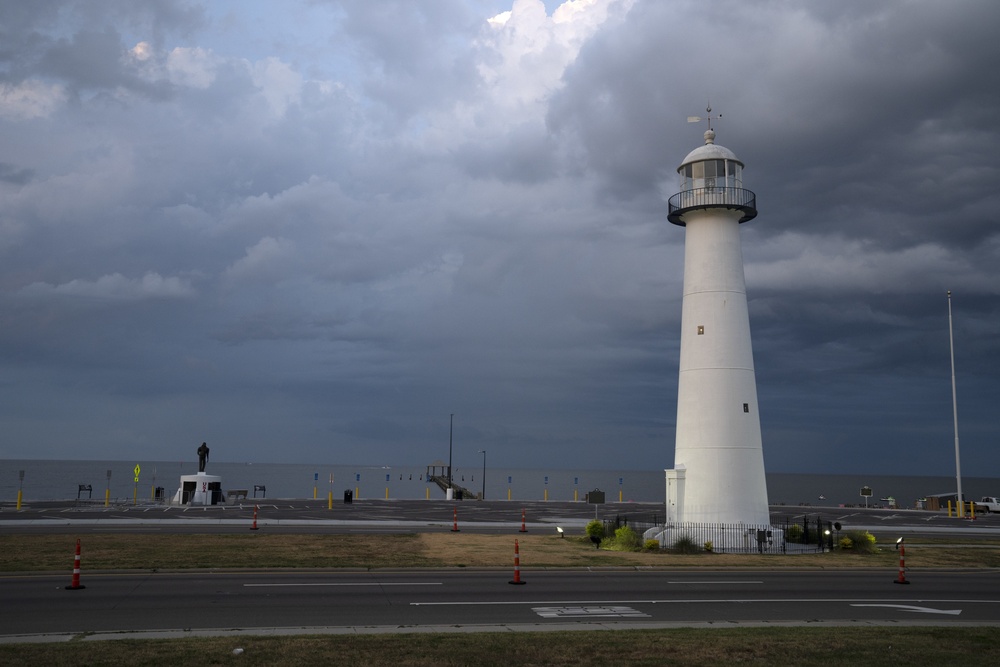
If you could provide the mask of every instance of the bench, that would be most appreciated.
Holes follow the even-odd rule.
[[[227,499],[231,500],[234,499],[246,499],[248,495],[248,489],[232,489],[227,491]]]

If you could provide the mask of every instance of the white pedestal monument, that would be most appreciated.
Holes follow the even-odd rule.
[[[182,505],[205,506],[221,504],[225,503],[225,496],[222,490],[221,476],[209,475],[204,472],[209,456],[209,450],[207,443],[203,442],[197,451],[199,458],[199,472],[194,475],[182,475],[180,479],[180,485],[172,501],[173,505]]]
[[[202,472],[191,475],[181,475],[180,480],[180,486],[172,501],[173,505],[207,506],[211,505],[224,504],[225,497],[222,491],[221,476],[211,475]]]

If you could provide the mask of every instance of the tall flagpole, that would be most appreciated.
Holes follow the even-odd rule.
[[[947,290],[948,301],[949,331],[952,393],[956,465],[957,497],[959,509],[959,516],[965,516],[964,508],[961,476],[959,442],[956,384],[954,354],[954,343],[952,321],[951,291]]]
[[[453,489],[452,462],[452,445],[453,423],[453,412],[450,416],[449,443],[449,453],[448,476],[448,485],[449,489]]]

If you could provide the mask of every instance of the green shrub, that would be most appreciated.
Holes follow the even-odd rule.
[[[876,545],[876,539],[872,534],[867,531],[857,530],[846,532],[846,537],[841,539],[841,543],[845,539],[851,540],[851,548],[855,553],[868,554],[877,552]]]
[[[706,552],[712,553],[714,548],[714,543],[710,540],[709,540],[704,543],[703,547]]]
[[[689,535],[682,535],[675,540],[672,546],[673,551],[679,554],[695,554],[701,552],[701,548]]]
[[[839,548],[843,550],[850,550],[853,546],[853,542],[850,538],[845,536],[845,537],[840,538],[839,543]]]
[[[637,533],[629,526],[624,526],[617,529],[613,539],[609,540],[610,544],[606,543],[606,548],[619,551],[639,551],[642,545],[641,539]]]
[[[605,535],[605,530],[603,522],[595,519],[586,524],[585,530],[588,537],[593,538],[603,539]]]
[[[644,550],[651,551],[656,551],[660,549],[660,542],[655,539],[646,539],[643,544]]]
[[[803,528],[797,524],[791,524],[785,531],[785,541],[791,543],[797,543],[802,539],[803,533]]]

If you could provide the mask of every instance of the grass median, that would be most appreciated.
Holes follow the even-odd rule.
[[[598,550],[582,537],[560,538],[554,535],[487,535],[468,533],[430,533],[387,535],[259,534],[149,534],[97,533],[45,535],[17,534],[0,535],[0,572],[29,572],[70,571],[77,538],[81,539],[83,570],[135,570],[277,568],[365,568],[512,567],[514,539],[519,540],[521,568],[612,567],[822,568],[881,567],[892,569],[898,565],[898,554],[890,544],[866,555],[847,551],[793,555],[746,555],[711,553],[677,554],[666,551],[631,552]],[[906,553],[907,568],[1000,568],[1000,543],[978,541],[966,544],[948,542],[909,546]]]
[[[795,665],[799,667],[931,665],[976,666],[996,664],[1000,651],[1000,628],[889,627],[779,628],[682,629],[560,632],[503,632],[464,634],[318,635],[287,637],[226,637],[162,640],[75,641],[59,644],[22,644],[0,645],[0,662],[11,665],[142,665],[229,664],[283,666],[329,665],[443,667],[534,665],[574,666],[621,665]]]

